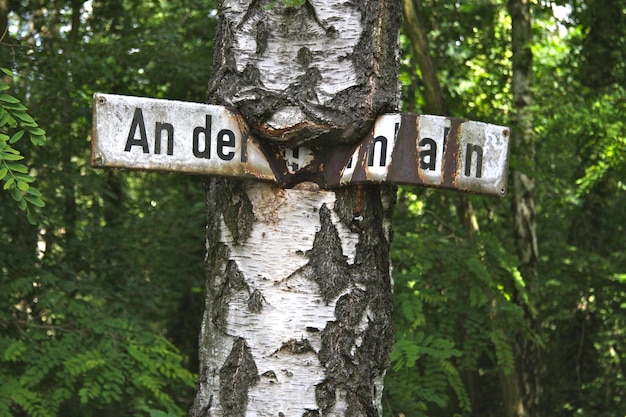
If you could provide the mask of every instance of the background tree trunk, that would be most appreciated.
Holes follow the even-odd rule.
[[[411,41],[415,57],[421,72],[424,91],[425,113],[430,114],[450,116],[448,107],[441,88],[437,74],[437,68],[431,56],[429,43],[420,9],[419,3],[414,0],[402,0],[403,6],[404,30]]]
[[[515,169],[512,173],[513,183],[512,204],[514,220],[514,233],[520,265],[519,269],[526,284],[527,299],[518,293],[518,304],[523,307],[528,329],[539,335],[540,325],[534,305],[538,304],[539,290],[537,263],[538,263],[538,249],[535,214],[535,180],[532,174],[535,168],[535,152],[533,136],[533,126],[530,107],[532,102],[531,87],[533,76],[532,68],[533,58],[531,49],[532,39],[530,4],[529,0],[509,0],[508,9],[512,19],[512,36],[513,68],[512,89],[515,112],[512,133],[512,153],[516,159]],[[537,416],[539,400],[541,394],[540,375],[540,348],[537,337],[519,336],[516,345],[516,370],[509,375],[501,375],[509,382],[503,384],[506,415],[512,417]]]
[[[423,85],[424,103],[423,113],[430,114],[451,116],[448,104],[440,84],[435,63],[431,55],[427,32],[421,12],[419,3],[414,0],[402,0],[404,24],[404,30],[410,39],[416,61],[420,70]],[[459,193],[454,196],[460,219],[471,237],[478,230],[478,224],[471,201],[466,194]]]
[[[380,416],[383,381],[393,343],[392,296],[389,250],[395,189],[377,186],[351,187],[335,191],[318,190],[316,185],[308,182],[286,190],[270,184],[211,179],[207,183],[207,286],[206,307],[200,338],[200,378],[190,416]],[[366,114],[366,119],[341,120],[331,128],[339,141],[354,142],[380,109],[398,109],[397,38],[400,21],[399,2],[375,1],[347,3],[327,14],[334,2],[308,1],[300,8],[287,8],[278,2],[270,10],[263,0],[240,4],[229,4],[228,12],[222,16],[208,101],[241,106],[258,133],[257,106],[271,105],[258,113],[267,116],[289,137],[288,143],[307,143],[320,137],[315,122],[299,120],[318,113],[327,115]],[[328,95],[313,106],[303,94],[307,85]],[[324,61],[334,62],[347,72],[324,75]],[[272,31],[265,26],[291,22],[291,18],[300,23],[288,30]],[[282,49],[293,51],[289,61],[281,53],[272,58],[264,54],[281,50],[281,42],[286,42]],[[350,65],[336,59],[338,47]],[[353,41],[346,47],[345,37],[335,33],[348,34]],[[352,7],[356,13],[343,15],[344,7]],[[302,125],[291,135],[292,121]],[[248,40],[253,39],[256,44],[251,55]],[[372,62],[363,74],[361,63]],[[314,83],[305,79],[313,74],[318,77]]]

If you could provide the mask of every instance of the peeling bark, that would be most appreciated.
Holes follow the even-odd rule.
[[[389,260],[390,222],[395,198],[394,189],[375,187],[357,190],[326,191],[284,190],[268,184],[240,183],[236,188],[223,180],[210,180],[207,195],[209,226],[207,265],[207,303],[200,341],[200,379],[192,416],[344,416],[380,416],[383,381],[393,343],[392,310],[392,289]],[[234,212],[220,204],[218,196],[227,202],[242,191],[251,211],[246,214],[256,220],[245,239],[235,240],[241,233],[228,227]],[[353,220],[357,211],[362,213],[363,220]]]
[[[219,4],[221,12],[214,53],[212,74],[208,95],[213,103],[236,107],[248,122],[253,133],[259,137],[290,146],[326,143],[354,143],[363,137],[378,114],[393,111],[397,108],[399,88],[397,78],[397,30],[400,24],[399,0],[371,0],[349,1],[307,0],[302,7],[287,7],[281,1],[265,0],[220,0]]]
[[[287,190],[270,184],[217,179],[207,181],[207,296],[200,338],[200,369],[196,397],[189,415],[193,417],[224,416],[380,416],[383,381],[393,344],[392,291],[389,250],[395,190],[387,186],[351,187],[335,191],[324,191],[304,183]],[[237,107],[258,136],[287,145],[349,143],[359,141],[379,113],[398,110],[397,38],[400,21],[400,0],[335,1],[309,0],[296,9],[270,0],[220,0],[221,15],[208,94],[209,102]]]

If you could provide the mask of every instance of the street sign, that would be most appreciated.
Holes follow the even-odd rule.
[[[357,146],[344,169],[334,176],[335,170],[327,171],[327,188],[350,184],[383,183],[417,185],[457,190],[504,197],[506,193],[510,131],[507,127],[455,118],[407,113],[400,114],[386,114],[378,117],[372,130]],[[332,159],[338,159],[337,155]]]
[[[317,182],[322,188],[333,188],[348,185],[378,183],[403,184],[443,188],[504,197],[506,192],[510,130],[506,127],[463,119],[407,113],[385,114],[378,117],[368,135],[355,145],[331,145],[309,148],[286,149],[257,140],[251,135],[245,122],[237,112],[221,106],[95,93],[93,107],[92,166],[179,172],[258,179],[290,186],[305,180]]]
[[[95,93],[93,101],[92,166],[99,167],[181,172],[200,174],[239,177],[275,181],[275,176],[260,148],[256,139],[249,135],[247,125],[238,114],[224,107],[196,103]]]

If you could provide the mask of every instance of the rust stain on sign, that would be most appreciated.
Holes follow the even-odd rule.
[[[180,172],[254,179],[274,182],[284,187],[292,187],[305,181],[313,182],[323,189],[350,185],[386,183],[435,187],[504,197],[506,193],[510,131],[506,127],[463,119],[407,113],[380,115],[367,135],[356,145],[285,148],[258,140],[251,135],[243,118],[235,111],[221,106],[102,94],[95,94],[93,106],[92,166]]]
[[[331,156],[329,163],[334,168],[325,171],[325,187],[331,188],[350,184],[383,183],[415,185],[443,188],[504,197],[506,193],[510,131],[507,127],[447,117],[404,113],[380,115],[372,131],[358,144],[347,164],[339,162],[340,155]]]

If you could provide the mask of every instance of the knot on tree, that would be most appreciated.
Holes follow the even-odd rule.
[[[396,39],[400,25],[400,0],[361,0],[357,2],[337,2],[333,0],[307,0],[299,7],[290,7],[281,2],[269,0],[255,0],[235,2],[225,7],[225,0],[220,0],[221,14],[208,93],[208,102],[234,107],[239,110],[255,135],[262,140],[290,147],[324,144],[348,144],[358,142],[369,130],[378,114],[397,111],[399,103],[397,75]]]

